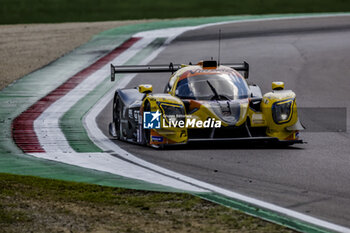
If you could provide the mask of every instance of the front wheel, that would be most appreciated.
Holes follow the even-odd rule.
[[[142,129],[143,141],[145,145],[149,145],[150,143],[150,136],[151,138],[150,134],[151,130],[149,129],[144,129],[143,125],[142,124]],[[150,111],[151,109],[150,104],[147,100],[144,105],[144,112]]]

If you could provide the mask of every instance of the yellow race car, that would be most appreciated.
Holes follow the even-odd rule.
[[[115,74],[131,73],[166,72],[172,73],[163,93],[152,93],[152,84],[142,84],[133,89],[120,89],[115,92],[113,103],[113,120],[109,126],[110,135],[121,140],[157,147],[168,145],[185,144],[191,142],[220,141],[266,141],[281,142],[286,144],[303,143],[299,138],[299,131],[303,129],[298,119],[295,93],[290,90],[284,90],[284,82],[272,82],[272,91],[262,95],[260,88],[256,85],[249,85],[246,80],[249,73],[249,66],[246,62],[235,64],[219,64],[215,61],[202,61],[195,65],[161,65],[139,66],[111,66],[111,80],[115,81]]]

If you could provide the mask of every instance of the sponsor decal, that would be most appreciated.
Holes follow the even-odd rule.
[[[161,136],[152,136],[151,139],[152,141],[157,142],[163,142],[163,137]]]

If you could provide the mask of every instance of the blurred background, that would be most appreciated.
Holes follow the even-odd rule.
[[[243,1],[231,0],[179,0],[175,1],[167,0],[70,0],[0,0],[0,24],[41,23],[76,22],[107,21],[135,19],[153,19],[191,17],[232,15],[294,13],[336,12],[343,12],[350,11],[350,0],[344,0],[247,0]]]

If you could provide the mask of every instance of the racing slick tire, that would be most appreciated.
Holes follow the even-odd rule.
[[[121,117],[122,109],[121,102],[118,96],[119,95],[115,95],[114,101],[113,104],[113,120],[115,128],[116,136],[117,139],[121,139]]]

